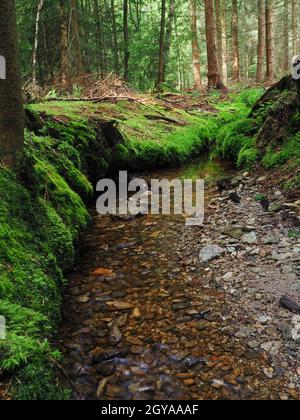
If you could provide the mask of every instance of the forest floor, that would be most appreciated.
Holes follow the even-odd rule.
[[[300,393],[299,379],[300,375],[299,353],[300,317],[279,306],[280,297],[287,295],[299,300],[300,251],[299,232],[299,203],[295,204],[280,191],[278,174],[271,178],[262,174],[246,174],[230,172],[219,163],[204,162],[178,171],[166,171],[154,175],[171,178],[195,174],[207,180],[206,219],[203,227],[186,227],[182,218],[177,216],[149,216],[132,220],[101,217],[93,212],[93,224],[85,238],[83,255],[72,276],[66,294],[61,349],[65,356],[65,368],[74,383],[73,398],[109,400],[118,399],[299,399]],[[229,190],[219,194],[215,182],[224,172],[231,178]],[[216,258],[204,262],[201,258],[210,254],[209,245],[218,245],[223,249]],[[271,202],[271,211],[265,212],[257,199],[264,193]],[[242,202],[236,205],[229,198],[229,191],[238,192]]]

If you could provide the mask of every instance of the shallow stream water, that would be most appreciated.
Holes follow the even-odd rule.
[[[64,321],[60,334],[62,338],[61,349],[65,356],[64,367],[73,386],[73,397],[77,399],[98,399],[102,400],[125,399],[155,399],[190,399],[247,398],[253,391],[252,386],[247,384],[247,378],[255,373],[242,348],[234,343],[226,333],[222,317],[228,310],[223,292],[210,289],[203,280],[203,269],[198,258],[201,240],[201,227],[186,227],[182,216],[146,216],[127,221],[99,215],[92,209],[93,222],[83,241],[83,253],[71,277],[65,294]],[[229,172],[230,168],[221,162],[204,159],[181,169],[157,172],[151,178],[182,178],[206,180],[206,211],[214,211],[209,202],[216,194],[215,181]]]

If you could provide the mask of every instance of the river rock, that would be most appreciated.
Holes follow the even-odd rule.
[[[213,260],[220,257],[226,253],[226,250],[217,245],[208,245],[202,249],[199,256],[202,263],[205,263]]]
[[[261,348],[265,351],[273,355],[277,355],[278,354],[281,347],[281,342],[279,341],[268,341],[270,342],[266,342],[262,344],[261,343]]]
[[[272,318],[268,316],[263,316],[265,315],[261,316],[258,318],[258,322],[262,325],[266,325],[270,323],[272,320]]]
[[[293,317],[292,322],[293,326],[294,326],[292,330],[292,339],[295,341],[299,341],[300,339],[300,316],[298,315],[297,315]]]
[[[242,241],[243,243],[251,245],[256,244],[258,243],[257,236],[255,232],[249,232],[251,233],[247,233],[242,236]]]
[[[283,209],[283,205],[280,203],[274,203],[270,205],[269,210],[271,212],[277,213],[281,211]]]

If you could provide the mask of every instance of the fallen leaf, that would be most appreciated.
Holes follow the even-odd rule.
[[[97,398],[99,399],[104,393],[107,386],[108,381],[107,379],[103,379],[99,384],[97,390]]]
[[[133,305],[129,303],[125,302],[113,301],[109,302],[106,302],[107,306],[111,307],[114,310],[125,310],[132,309],[133,307]]]
[[[135,318],[139,318],[141,317],[141,313],[139,309],[140,308],[135,308],[133,311],[132,316]]]
[[[101,268],[97,268],[99,269],[95,269],[92,273],[92,275],[97,276],[106,276],[106,275],[108,276],[113,274],[113,270],[111,269]]]

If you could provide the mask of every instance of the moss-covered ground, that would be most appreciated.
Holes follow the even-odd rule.
[[[51,344],[53,335],[60,319],[61,291],[65,281],[65,274],[73,265],[77,241],[90,220],[86,206],[93,193],[92,183],[104,175],[117,170],[145,171],[165,166],[182,164],[199,155],[216,143],[215,152],[242,165],[254,164],[258,157],[255,137],[259,129],[259,118],[253,119],[248,118],[252,106],[262,93],[259,88],[231,96],[226,102],[214,95],[208,99],[218,112],[210,113],[165,108],[162,104],[121,101],[115,104],[108,103],[100,104],[84,102],[46,102],[30,106],[30,121],[26,134],[25,151],[14,171],[0,166],[0,314],[7,320],[7,340],[0,340],[0,370],[3,376],[14,376],[10,394],[16,399],[62,399],[68,397],[68,391],[63,390],[57,381],[60,355]],[[264,164],[270,167],[294,157],[300,159],[298,148],[298,136],[292,135],[279,151],[275,151],[270,147],[264,158]],[[102,122],[113,120],[124,138],[110,138],[110,131],[105,132]]]

